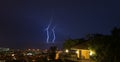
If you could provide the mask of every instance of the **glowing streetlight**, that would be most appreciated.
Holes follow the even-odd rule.
[[[79,51],[77,49],[76,54],[79,54]]]
[[[95,55],[95,51],[91,50],[90,51],[90,56],[91,56]]]
[[[67,53],[70,51],[67,49],[64,51]]]

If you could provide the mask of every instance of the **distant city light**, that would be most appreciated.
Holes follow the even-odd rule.
[[[40,49],[37,49],[37,51],[40,51]]]
[[[29,49],[27,50],[32,50],[30,49]]]
[[[34,55],[31,53],[27,53],[27,55]]]
[[[34,51],[35,51],[35,49],[31,49]]]
[[[12,56],[15,56],[15,54],[12,54]]]

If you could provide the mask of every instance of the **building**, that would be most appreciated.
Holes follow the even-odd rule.
[[[88,48],[88,42],[84,42],[84,43],[79,44],[71,48],[71,50],[76,50],[77,55],[78,59],[86,59],[86,60],[90,59],[90,50]]]

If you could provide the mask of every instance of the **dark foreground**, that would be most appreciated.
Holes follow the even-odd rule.
[[[34,60],[30,61],[22,60],[0,60],[0,62],[76,62],[74,61],[67,60],[63,60],[57,59],[59,60]]]

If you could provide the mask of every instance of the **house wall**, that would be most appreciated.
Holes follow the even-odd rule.
[[[70,50],[76,50],[77,52],[77,57],[80,59],[90,59],[90,50],[81,49],[73,48]]]
[[[81,59],[90,59],[90,53],[89,52],[91,51],[87,50],[81,50]]]

